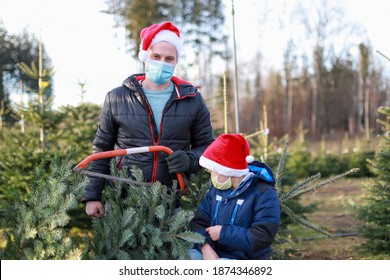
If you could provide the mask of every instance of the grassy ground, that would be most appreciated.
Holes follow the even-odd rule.
[[[342,179],[325,186],[314,192],[306,194],[301,197],[301,201],[302,205],[317,204],[317,209],[313,212],[307,215],[308,220],[313,223],[320,226],[336,237],[329,238],[320,233],[295,225],[291,227],[291,241],[282,246],[284,251],[287,252],[287,257],[292,259],[321,260],[329,259],[338,260],[348,260],[367,259],[372,258],[360,253],[359,247],[365,240],[357,235],[358,229],[362,226],[362,222],[355,219],[351,205],[361,203],[364,193],[362,188],[364,183],[369,183],[366,179],[359,178],[357,179]]]

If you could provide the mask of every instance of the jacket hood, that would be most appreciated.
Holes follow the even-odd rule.
[[[140,86],[139,81],[141,81],[145,79],[145,74],[133,74],[125,79],[122,83],[122,85],[131,90],[135,91],[137,86]]]
[[[275,179],[274,175],[272,171],[265,163],[256,161],[248,165],[248,167],[249,171],[255,174],[255,176],[267,182],[273,184],[271,185],[275,186]]]

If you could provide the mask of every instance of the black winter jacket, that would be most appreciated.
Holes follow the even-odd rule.
[[[107,93],[104,104],[99,126],[93,142],[93,152],[99,152],[116,149],[122,149],[146,146],[161,145],[169,147],[172,151],[185,150],[191,161],[189,173],[197,171],[200,167],[198,162],[202,153],[214,139],[210,119],[210,113],[201,95],[196,88],[187,82],[175,77],[171,78],[175,88],[163,111],[159,133],[154,119],[152,110],[139,82],[145,79],[144,74],[135,74],[126,79],[121,86],[114,89]],[[117,160],[119,167],[136,165],[140,168],[146,181],[158,181],[167,186],[172,186],[172,180],[176,179],[176,174],[169,174],[166,161],[167,153],[142,153],[127,155]],[[105,184],[104,179],[90,177],[89,183],[86,187],[82,201],[100,201],[103,188]],[[89,167],[90,171],[106,174],[110,173],[110,159],[103,159],[92,162]]]

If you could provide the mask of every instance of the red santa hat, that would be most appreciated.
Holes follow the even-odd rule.
[[[248,167],[248,163],[254,162],[254,157],[250,153],[250,148],[248,143],[242,135],[238,134],[221,134],[213,143],[209,145],[200,158],[199,163],[201,166],[225,176],[232,177],[239,177],[245,175],[249,172]]]
[[[143,29],[140,34],[141,40],[140,50],[138,54],[138,58],[143,62],[147,61],[148,56],[147,51],[154,45],[159,42],[163,41],[167,42],[171,44],[176,47],[177,53],[177,61],[179,58],[182,44],[180,38],[180,32],[178,28],[173,24],[169,21],[161,23],[152,25]]]

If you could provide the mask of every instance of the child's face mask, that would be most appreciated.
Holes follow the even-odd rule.
[[[225,182],[220,183],[218,180],[218,176],[220,175],[215,176],[211,177],[212,184],[213,184],[215,188],[222,190],[226,190],[230,188],[231,188],[232,184],[230,176]]]

